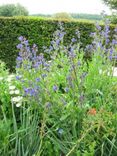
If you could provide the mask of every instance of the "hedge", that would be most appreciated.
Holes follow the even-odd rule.
[[[28,39],[30,44],[32,44],[34,43],[38,45],[39,52],[43,52],[43,46],[49,46],[52,39],[53,32],[58,29],[58,21],[54,20],[35,18],[6,18],[0,17],[0,60],[4,61],[9,69],[12,71],[14,70],[15,66],[15,62],[18,52],[17,48],[16,50],[16,45],[19,43],[18,38],[20,36],[24,36]],[[66,44],[70,42],[71,38],[73,38],[75,35],[75,30],[78,29],[81,33],[81,42],[83,43],[83,47],[84,46],[91,43],[90,33],[95,31],[95,28],[94,23],[88,22],[68,21],[63,21],[66,34],[65,41]]]

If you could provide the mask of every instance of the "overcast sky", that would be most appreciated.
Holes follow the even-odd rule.
[[[10,3],[19,3],[26,7],[28,10],[30,14],[42,13],[43,14],[51,14],[59,12],[63,12],[76,13],[84,13],[99,14],[103,11],[102,10],[106,11],[107,14],[110,13],[109,8],[103,4],[102,0],[0,0],[0,5]]]

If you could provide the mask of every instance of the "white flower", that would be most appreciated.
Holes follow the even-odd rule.
[[[12,103],[16,104],[16,107],[20,107],[22,105],[22,101],[23,97],[21,96],[16,96],[18,97],[13,97],[11,100]]]
[[[0,77],[0,81],[4,80],[3,79],[3,77]]]
[[[12,79],[10,78],[5,79],[9,82],[11,82]]]
[[[24,97],[18,96],[16,97],[14,97],[10,100],[14,103],[21,102],[23,98]]]
[[[12,90],[8,93],[12,95],[14,94],[14,91]]]
[[[12,74],[7,77],[12,79],[16,77],[14,76],[16,75]]]
[[[102,69],[100,69],[99,72],[99,74],[102,74]]]
[[[14,92],[17,96],[20,92],[19,90],[15,90]]]
[[[18,103],[17,102],[16,107],[20,107],[22,104],[23,103]]]
[[[116,76],[117,78],[117,67],[114,67],[113,76]]]
[[[53,62],[51,61],[51,60],[47,62],[49,63]]]
[[[11,90],[13,90],[17,87],[13,86],[9,86],[10,91]]]
[[[11,76],[10,74],[6,80],[9,82],[11,82],[15,77],[16,76],[12,74]]]
[[[13,102],[17,102],[17,97],[14,97],[10,100]]]

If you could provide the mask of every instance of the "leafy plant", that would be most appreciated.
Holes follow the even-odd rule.
[[[4,156],[7,150],[8,155],[41,156],[50,156],[54,155],[58,156],[63,155],[61,156],[97,155],[116,155],[117,151],[117,143],[116,139],[117,133],[116,119],[117,121],[116,104],[117,98],[116,93],[113,92],[114,88],[117,84],[117,79],[113,74],[113,66],[115,66],[117,55],[116,50],[117,46],[116,42],[117,38],[117,29],[114,30],[115,34],[113,39],[110,38],[110,29],[109,24],[107,21],[105,27],[102,29],[100,25],[96,24],[97,31],[91,33],[91,37],[93,37],[93,42],[86,47],[86,52],[90,51],[91,59],[86,61],[86,53],[80,45],[81,36],[79,30],[76,30],[74,36],[71,40],[70,44],[66,45],[64,44],[65,30],[62,23],[59,24],[59,29],[54,33],[53,38],[48,48],[44,46],[44,52],[42,53],[38,54],[38,48],[36,44],[33,44],[31,48],[27,39],[22,36],[18,38],[20,42],[17,46],[19,54],[16,60],[16,72],[14,76],[12,74],[12,80],[6,81],[9,77],[6,73],[6,79],[1,79],[1,83],[0,88],[2,91],[1,98],[7,93],[9,100],[5,98],[5,102],[2,101],[2,108],[7,105],[8,100],[10,104],[8,111],[11,116],[8,118],[7,112],[2,109],[3,114],[1,118],[1,123],[10,130],[6,132],[2,127],[0,134],[4,134],[8,137],[3,137],[2,151],[1,152]],[[3,76],[6,71],[2,69],[1,75]],[[3,90],[4,85],[7,88]],[[43,56],[45,54],[48,59]]]

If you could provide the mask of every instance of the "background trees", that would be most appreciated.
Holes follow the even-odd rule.
[[[70,14],[65,12],[59,12],[61,13],[57,13],[52,16],[56,19],[65,19],[70,20],[72,18]]]
[[[23,6],[19,4],[14,5],[16,4],[8,4],[0,6],[0,16],[12,17],[13,16],[27,16],[28,14],[28,10]]]
[[[117,10],[117,0],[103,0],[105,4],[106,4],[112,9]]]
[[[112,8],[112,12],[113,12],[111,17],[111,21],[113,24],[117,24],[117,0],[103,0],[103,1],[106,5],[110,7],[111,10]]]

